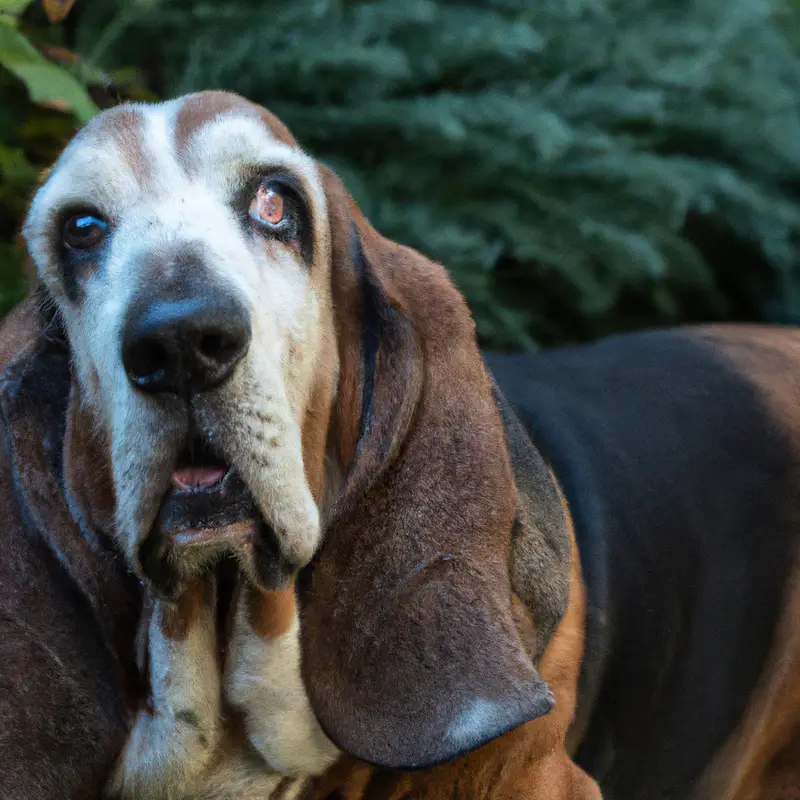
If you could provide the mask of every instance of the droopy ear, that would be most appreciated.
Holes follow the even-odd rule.
[[[517,499],[503,429],[488,377],[477,349],[474,327],[468,309],[441,266],[380,236],[360,213],[336,177],[324,171],[333,242],[334,301],[337,306],[341,369],[336,422],[342,451],[353,453],[342,494],[330,513],[322,548],[299,582],[304,677],[313,709],[326,733],[342,749],[367,762],[396,769],[424,768],[451,759],[549,711],[555,701],[524,650],[512,617],[509,559]]]
[[[552,473],[493,378],[493,390],[504,428],[517,491],[517,513],[512,537],[511,558],[511,578],[513,591],[523,602],[530,613],[534,629],[531,655],[535,660],[541,656],[550,637],[566,611],[570,597],[571,553],[570,522],[564,498]]]

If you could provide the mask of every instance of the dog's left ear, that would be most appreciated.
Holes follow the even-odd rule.
[[[336,307],[341,368],[335,422],[339,447],[349,464],[342,493],[330,513],[321,550],[299,582],[304,677],[314,711],[327,734],[340,748],[367,762],[396,769],[422,768],[447,761],[549,711],[555,700],[526,653],[513,618],[509,562],[517,499],[505,435],[489,378],[478,351],[470,313],[441,266],[380,236],[367,222],[333,173],[323,170],[331,223],[334,303]]]

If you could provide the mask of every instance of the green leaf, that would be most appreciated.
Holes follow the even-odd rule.
[[[81,84],[66,70],[50,62],[16,29],[8,25],[0,25],[0,65],[16,75],[25,85],[33,102],[72,112],[79,121],[84,122],[91,118],[98,110]]]
[[[7,14],[15,17],[20,15],[30,3],[32,0],[0,0],[0,14]]]
[[[7,147],[0,142],[0,182],[7,183],[21,187],[34,182],[38,171],[27,160],[22,150]]]

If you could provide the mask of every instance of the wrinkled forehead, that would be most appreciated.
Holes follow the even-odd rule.
[[[203,92],[160,104],[131,104],[108,110],[91,121],[71,142],[56,163],[34,202],[34,206],[45,207],[90,202],[101,209],[111,209],[137,198],[157,199],[174,193],[177,187],[201,181],[223,195],[240,183],[244,171],[262,168],[284,168],[310,182],[314,177],[313,162],[301,151],[285,126],[269,112],[236,95],[220,92]]]

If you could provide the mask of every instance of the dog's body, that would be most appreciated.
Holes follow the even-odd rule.
[[[25,232],[43,287],[4,324],[0,338],[4,440],[0,484],[6,517],[2,582],[4,691],[0,696],[0,786],[5,797],[259,798],[516,798],[597,800],[595,776],[608,797],[791,800],[800,790],[800,580],[799,576],[800,335],[790,330],[716,329],[622,337],[599,345],[527,357],[486,356],[495,385],[478,354],[469,313],[439,266],[378,236],[334,177],[305,156],[275,117],[233,96],[211,93],[160,106],[126,108],[105,114],[71,145],[34,202]]]
[[[800,534],[800,405],[800,334],[792,329],[716,328],[616,337],[592,346],[562,349],[535,357],[489,357],[489,365],[539,448],[548,458],[569,502],[589,596],[587,649],[580,691],[577,761],[595,777],[609,797],[633,800],[661,797],[726,797],[793,798],[800,792]],[[762,786],[760,773],[774,758],[772,784]],[[709,768],[725,741],[730,742],[726,758]],[[702,771],[709,770],[702,790],[692,790]]]

